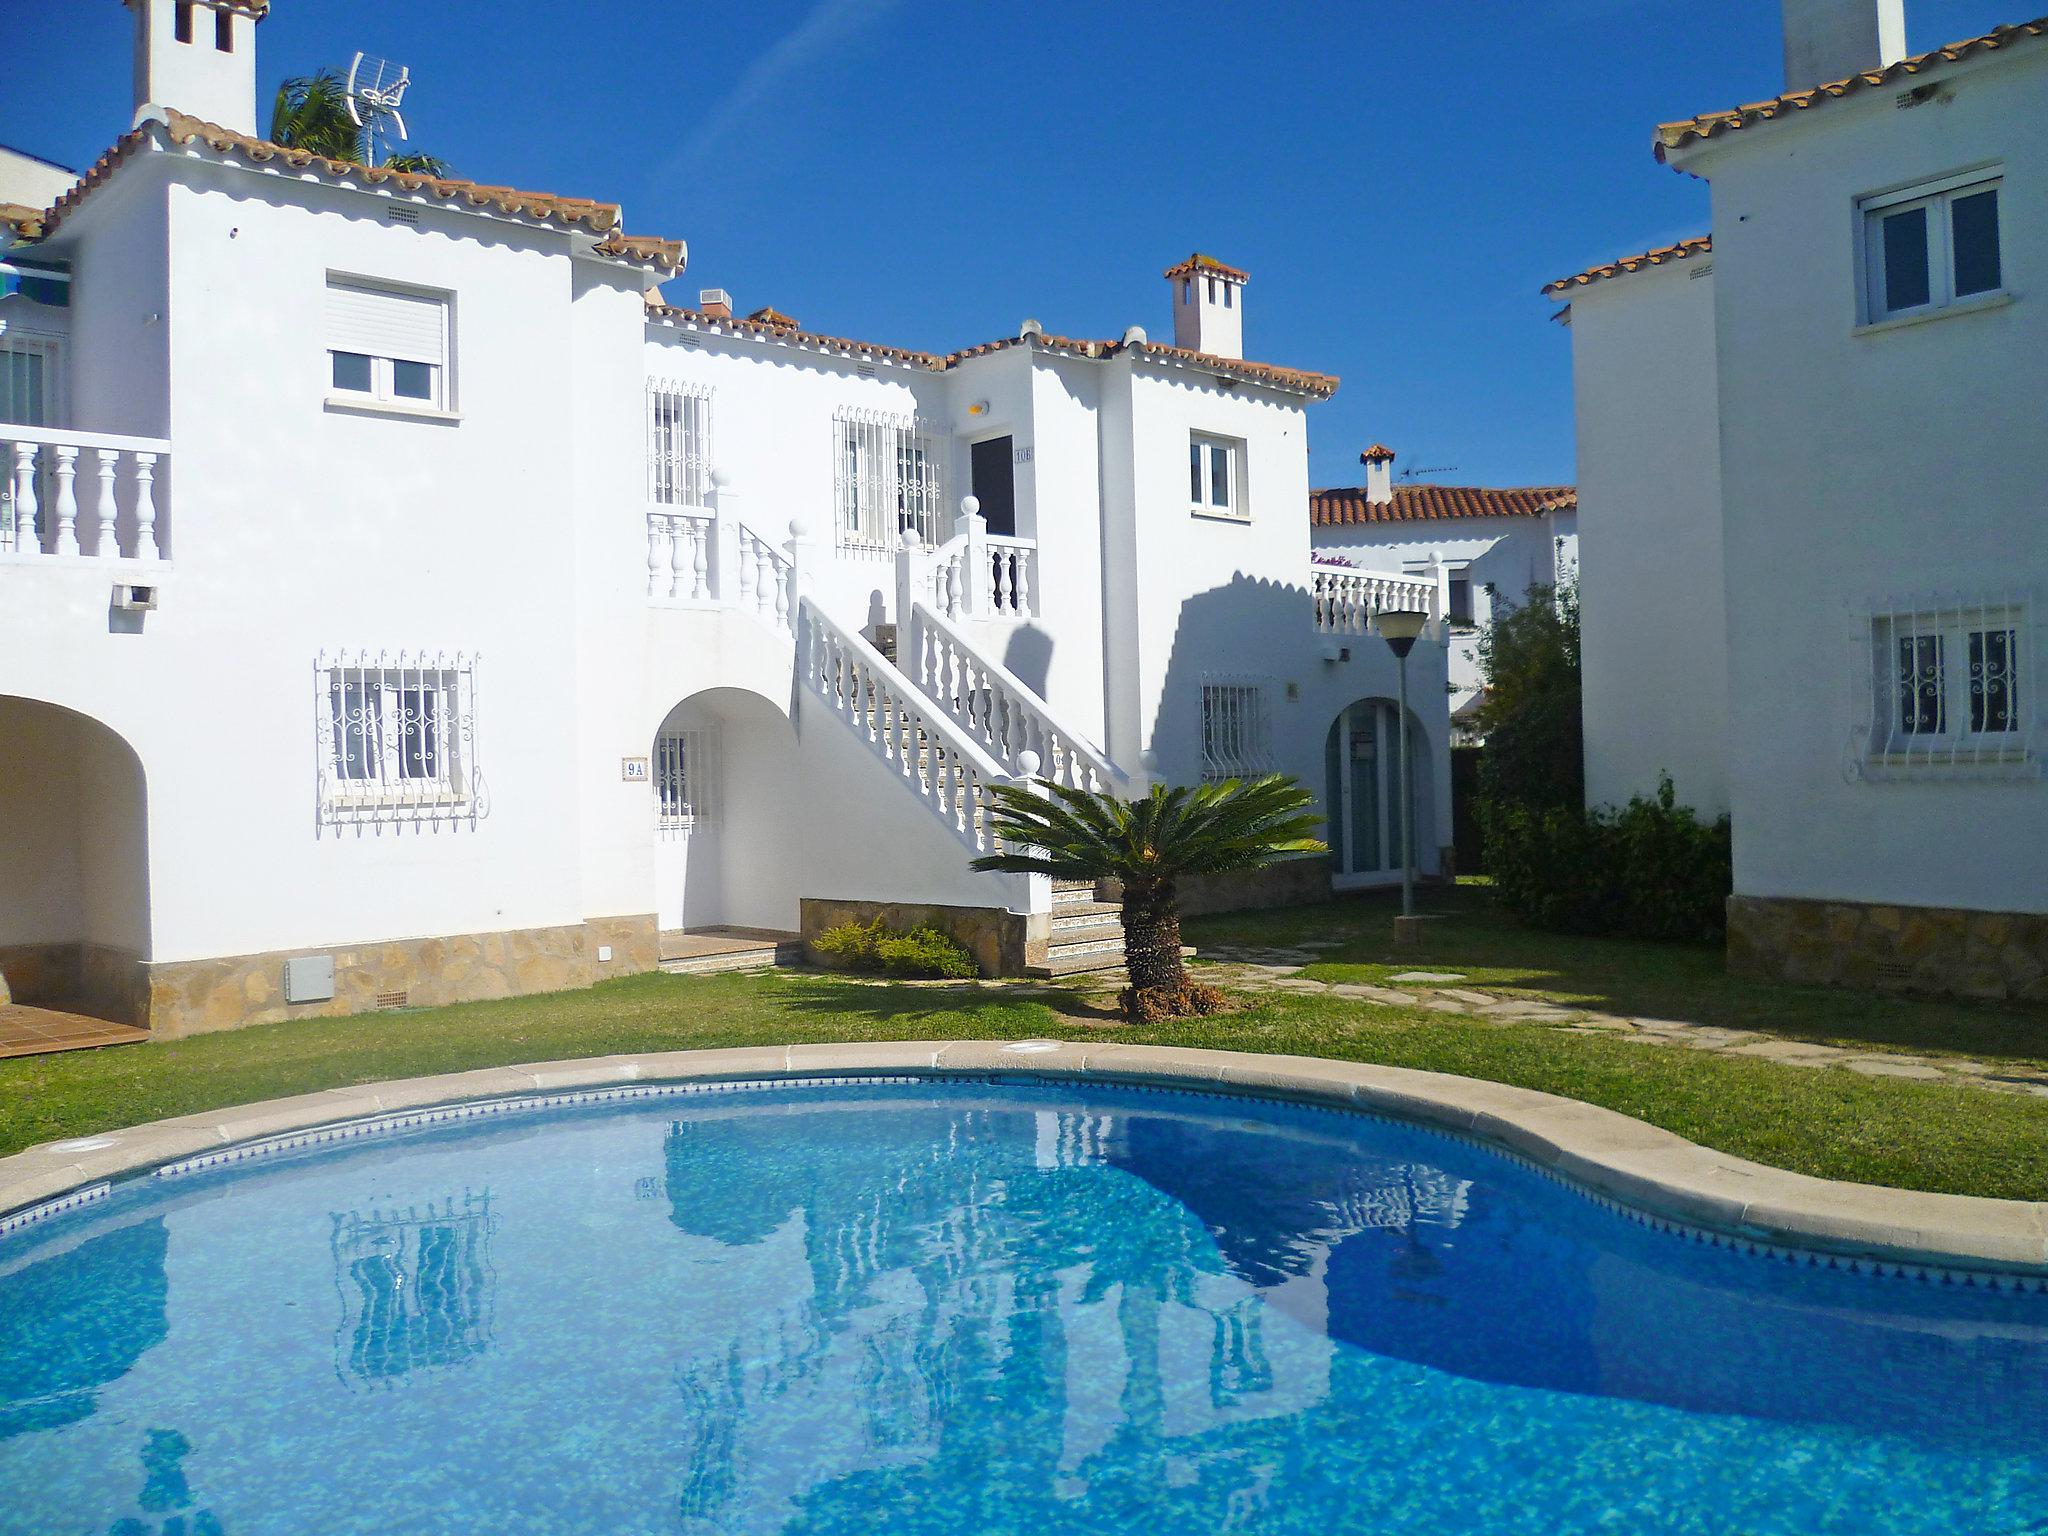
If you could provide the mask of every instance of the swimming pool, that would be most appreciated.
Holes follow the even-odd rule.
[[[142,1180],[0,1240],[0,1532],[181,1536],[420,1531],[675,1532],[1361,1532],[2016,1533],[2048,1530],[2048,1297],[1853,1273],[1735,1252],[1630,1220],[1475,1144],[1400,1123],[1262,1100],[1051,1082],[931,1079],[689,1089],[633,1101],[484,1115]]]

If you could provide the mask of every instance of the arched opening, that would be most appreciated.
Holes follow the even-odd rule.
[[[1399,749],[1399,712],[1394,700],[1367,697],[1339,712],[1326,737],[1326,809],[1334,884],[1343,889],[1398,881],[1403,865],[1402,798],[1405,780],[1413,785],[1417,870],[1425,873],[1434,871],[1432,784],[1428,742],[1419,719],[1409,710],[1409,745],[1405,776]]]
[[[149,904],[145,782],[140,759],[117,733],[87,716],[39,701],[0,695],[0,976],[13,1003],[137,1025],[148,1023]]]
[[[666,950],[671,936],[714,930],[793,934],[799,926],[799,867],[792,810],[797,789],[795,732],[789,718],[761,696],[741,689],[719,688],[692,695],[670,711],[657,730],[650,755],[655,846],[656,911]]]

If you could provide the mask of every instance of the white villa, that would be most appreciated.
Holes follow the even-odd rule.
[[[2048,308],[2048,17],[1906,57],[1902,0],[1785,0],[1786,94],[1660,127],[1657,158],[1712,185],[1711,233],[1580,273],[1544,290],[1569,303],[1578,421],[1587,796],[1595,804],[1649,792],[1667,771],[1687,804],[1732,815],[1735,854],[1729,964],[1745,974],[2048,998],[2048,727],[2040,681],[2048,613]]]
[[[1574,486],[1478,487],[1396,479],[1394,450],[1376,443],[1359,455],[1367,477],[1363,486],[1312,490],[1309,503],[1312,543],[1316,562],[1399,572],[1441,583],[1448,626],[1448,684],[1454,733],[1466,737],[1483,692],[1477,638],[1495,616],[1521,604],[1532,585],[1555,586],[1572,580],[1578,564],[1576,494]]]
[[[1246,274],[1198,255],[1166,271],[1174,338],[1066,339],[1025,320],[1015,334],[943,356],[814,333],[769,308],[742,318],[719,289],[675,306],[658,291],[685,267],[682,242],[626,233],[618,206],[334,162],[258,138],[255,43],[268,0],[129,0],[137,28],[133,128],[53,199],[40,161],[0,163],[0,966],[18,1001],[52,1001],[170,1034],[297,1016],[546,990],[655,967],[712,929],[793,937],[869,912],[944,924],[999,973],[1113,964],[1121,936],[1094,892],[968,869],[987,848],[985,786],[1030,775],[1116,790],[1284,769],[1325,797],[1334,852],[1195,899],[1246,904],[1399,879],[1394,659],[1367,624],[1376,608],[1424,609],[1437,621],[1409,661],[1418,867],[1432,873],[1449,838],[1444,575],[1310,568],[1307,413],[1338,381],[1242,358]]]

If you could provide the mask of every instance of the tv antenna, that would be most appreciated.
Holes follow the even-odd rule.
[[[1445,465],[1443,466],[1410,466],[1403,469],[1399,477],[1402,481],[1410,481],[1419,476],[1453,473],[1457,471],[1458,465]]]
[[[378,162],[378,146],[380,139],[388,144],[393,134],[402,143],[408,136],[400,106],[410,80],[407,67],[357,51],[349,68],[344,96],[350,116],[360,131],[363,163],[374,167]]]

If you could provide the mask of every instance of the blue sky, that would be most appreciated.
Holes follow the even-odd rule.
[[[942,351],[1012,333],[1026,315],[1063,334],[1113,336],[1132,323],[1170,337],[1164,267],[1196,247],[1249,270],[1245,349],[1254,358],[1341,374],[1341,392],[1310,415],[1315,483],[1356,484],[1358,450],[1378,439],[1436,478],[1476,484],[1567,481],[1573,461],[1568,338],[1537,291],[1547,279],[1706,228],[1707,188],[1653,162],[1654,122],[1773,94],[1780,88],[1779,0],[1181,0],[766,0],[726,7],[672,0],[278,0],[259,34],[259,98],[281,79],[368,49],[410,65],[412,139],[466,177],[623,202],[629,230],[686,238],[692,257],[671,298],[722,285],[744,310],[772,303],[814,330]],[[82,167],[128,125],[128,15],[118,0],[0,0],[0,142]],[[1907,0],[1915,51],[2033,13],[2030,0]]]

